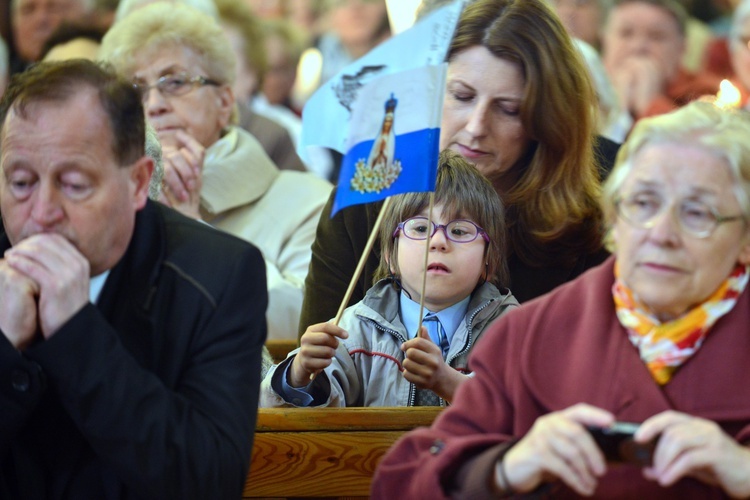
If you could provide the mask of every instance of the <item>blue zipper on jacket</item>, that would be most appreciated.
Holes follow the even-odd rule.
[[[476,315],[495,301],[497,299],[491,299],[485,302],[482,306],[474,310],[474,311],[467,321],[467,342],[462,350],[457,353],[447,360],[446,359],[446,363],[450,365],[453,360],[462,355],[470,350],[472,343],[472,338],[473,322]]]

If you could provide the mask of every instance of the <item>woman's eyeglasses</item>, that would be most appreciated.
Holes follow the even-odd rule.
[[[185,73],[167,75],[160,77],[154,84],[149,85],[144,82],[135,82],[134,85],[141,93],[144,103],[148,98],[149,91],[155,87],[163,96],[180,96],[186,94],[196,87],[205,85],[220,86],[220,82],[214,80],[204,76],[190,76]]]
[[[617,200],[615,205],[618,213],[621,217],[632,225],[641,228],[649,229],[653,227],[660,216],[671,206],[672,210],[672,215],[684,232],[696,238],[707,238],[715,231],[720,224],[744,219],[744,215],[723,216],[718,214],[715,208],[697,200],[685,199],[679,200],[670,204],[660,196],[652,193],[636,193]]]

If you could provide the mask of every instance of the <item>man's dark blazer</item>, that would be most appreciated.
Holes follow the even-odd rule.
[[[239,498],[248,469],[257,410],[261,355],[266,333],[265,314],[267,298],[264,264],[260,252],[249,244],[150,201],[137,215],[134,235],[124,257],[111,271],[96,306],[88,303],[47,341],[38,341],[21,353],[0,334],[0,498],[120,499],[131,498],[178,499]],[[0,252],[10,247],[6,235],[0,237]]]

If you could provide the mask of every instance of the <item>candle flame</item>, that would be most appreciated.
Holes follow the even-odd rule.
[[[738,107],[741,98],[739,90],[728,80],[725,79],[721,81],[719,91],[714,102],[715,105],[722,108],[734,108]]]

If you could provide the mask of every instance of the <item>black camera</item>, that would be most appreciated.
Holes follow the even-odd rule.
[[[633,436],[640,424],[624,422],[617,422],[609,427],[598,427],[588,426],[587,429],[605,456],[607,462],[616,463],[627,463],[642,466],[651,466],[656,440],[646,443],[638,443],[633,440]]]

